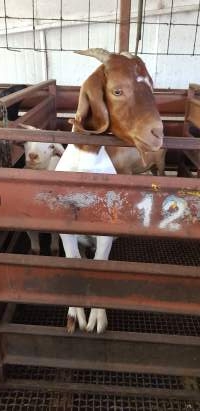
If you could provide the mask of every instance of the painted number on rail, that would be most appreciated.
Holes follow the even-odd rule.
[[[188,205],[185,200],[174,195],[168,195],[164,200],[162,204],[162,213],[163,217],[159,224],[159,229],[168,229],[174,231],[180,229],[181,225],[176,221],[182,218],[189,213]],[[149,227],[151,222],[151,218],[153,209],[153,200],[154,202],[153,194],[145,194],[145,195],[141,202],[136,205],[139,210],[141,214],[144,227]]]

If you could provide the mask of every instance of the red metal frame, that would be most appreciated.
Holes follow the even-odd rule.
[[[125,235],[129,234],[200,239],[200,198],[199,183],[197,179],[142,176],[118,176],[9,169],[0,169],[0,229],[17,230],[35,230],[80,233]],[[167,312],[181,314],[200,315],[200,275],[198,267],[151,264],[108,261],[89,261],[50,257],[39,257],[2,253],[0,257],[0,301],[47,304],[65,304]],[[95,338],[101,353],[105,352],[105,341],[108,339],[107,360],[101,355],[98,364],[99,369],[140,372],[159,372],[176,374],[177,370],[188,375],[200,375],[199,365],[194,358],[198,359],[199,339],[194,337],[174,337],[154,335],[109,333],[100,339],[78,334],[78,338],[63,336],[64,331],[37,327],[8,324],[4,322],[1,326],[2,357],[0,369],[3,363],[12,363],[55,366],[97,367],[96,347]],[[56,104],[63,112],[67,107],[73,111],[77,102],[78,88],[73,96],[73,89],[57,88],[54,82],[50,81],[29,88],[5,100],[7,106],[15,102],[23,99],[24,108],[29,108],[25,115],[5,129],[0,129],[0,139],[20,141],[54,141],[67,144],[71,142],[93,144],[126,145],[112,136],[84,136],[74,133],[51,130],[22,130],[15,127],[21,122],[41,127],[56,128]],[[186,97],[186,91],[163,91],[154,93],[162,114],[172,118],[169,123],[174,131],[178,125],[172,119],[178,115],[183,116]],[[163,146],[173,149],[200,150],[200,140],[192,137],[185,138],[179,137],[165,137]],[[72,342],[76,348],[73,357],[64,355],[67,347],[69,352]],[[46,359],[44,349],[44,338],[48,345],[50,354]],[[83,341],[88,350],[86,360],[83,350]],[[122,351],[131,353],[119,360]],[[132,361],[134,351],[138,353],[137,361]],[[184,356],[184,364],[178,365]],[[111,350],[116,350],[114,359]],[[57,361],[59,351],[61,360]]]

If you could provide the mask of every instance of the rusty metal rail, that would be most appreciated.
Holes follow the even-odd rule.
[[[200,310],[199,296],[200,290],[200,272],[199,267],[189,267],[168,265],[108,261],[108,262],[98,261],[43,257],[29,256],[2,254],[0,258],[0,301],[9,301],[18,302],[69,305],[94,306],[127,309],[137,309],[179,313],[198,314]]]
[[[95,145],[116,146],[131,147],[134,145],[127,142],[121,140],[114,136],[108,135],[103,135],[99,136],[95,135],[91,135],[89,136],[78,133],[73,133],[69,131],[38,130],[25,130],[14,128],[18,123],[26,122],[29,120],[32,125],[34,121],[38,121],[37,115],[40,111],[41,108],[46,107],[46,104],[52,101],[52,97],[49,97],[29,112],[19,119],[13,124],[12,128],[0,129],[0,139],[9,140],[13,140],[15,138],[16,142],[25,141],[34,141],[53,142],[57,142],[63,144],[82,144]],[[163,148],[174,149],[181,150],[179,149],[196,150],[200,150],[200,139],[192,137],[188,137],[186,140],[181,137],[171,136],[164,136]],[[47,111],[51,111],[50,107]]]
[[[0,186],[1,204],[0,225],[2,229],[53,231],[74,233],[128,235],[152,235],[159,236],[200,238],[200,199],[199,184],[197,179],[186,179],[182,178],[174,179],[165,177],[106,175],[82,173],[53,172],[26,170],[0,169]]]
[[[161,115],[180,116],[184,116],[185,110],[185,106],[187,98],[187,90],[183,89],[154,89],[155,98],[159,111]],[[74,112],[77,107],[79,94],[80,92],[80,87],[76,86],[64,86],[56,85],[57,94],[57,98],[56,105],[57,112]],[[41,89],[32,91],[32,93],[23,99],[21,106],[22,110],[26,111],[33,107],[40,102],[43,98],[47,97],[48,93],[48,86],[45,86]],[[4,89],[5,85],[0,85],[0,89]]]
[[[40,90],[45,87],[49,87],[53,85],[56,85],[56,80],[47,80],[49,81],[44,81],[35,85],[27,87],[27,88],[8,95],[9,96],[2,97],[0,100],[6,107],[8,107],[20,101],[25,98],[29,97],[30,96],[35,92]]]

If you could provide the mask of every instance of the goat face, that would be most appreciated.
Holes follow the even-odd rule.
[[[95,57],[104,63],[86,80],[81,89],[77,113],[75,120],[75,131],[95,131],[95,133],[100,133],[108,130],[123,140],[130,142],[137,146],[139,152],[150,151],[156,151],[162,146],[163,134],[163,126],[156,105],[152,91],[152,80],[142,60],[138,57],[130,57],[129,53],[124,53],[124,55],[113,54],[101,49],[90,49],[86,51],[79,51],[79,53]]]
[[[37,169],[47,169],[49,165],[50,161],[53,156],[59,156],[59,157],[63,154],[64,150],[60,144],[42,143],[41,141],[40,143],[36,142],[24,142],[25,156],[26,168]]]
[[[28,141],[23,143],[24,147],[26,168],[37,169],[48,169],[51,161],[54,156],[56,156],[61,157],[64,152],[64,149],[62,145],[58,143],[48,143]],[[38,129],[37,128],[27,124],[19,123],[18,126],[23,129],[34,130]]]

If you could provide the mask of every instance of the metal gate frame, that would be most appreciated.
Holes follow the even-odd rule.
[[[199,180],[186,178],[139,176],[115,176],[88,174],[65,173],[9,169],[0,169],[0,186],[1,208],[0,221],[1,229],[23,230],[36,229],[77,233],[126,235],[124,234],[141,234],[147,236],[200,239],[200,201]],[[147,310],[196,315],[200,315],[200,272],[199,267],[176,266],[164,264],[154,264],[105,261],[89,261],[51,257],[18,255],[3,253],[0,257],[0,301],[16,303],[64,304],[141,310]],[[1,371],[5,364],[18,364],[83,368],[122,371],[164,373],[200,376],[199,337],[171,336],[146,334],[107,332],[104,336],[89,335],[80,333],[70,336],[55,327],[43,327],[12,324],[13,305],[8,304],[0,325],[1,341]],[[89,137],[65,131],[20,130],[16,128],[18,124],[23,122],[37,127],[56,128],[56,99],[59,105],[55,81],[50,80],[3,98],[7,106],[32,95],[33,92],[44,93],[41,101],[28,110],[25,115],[5,129],[0,129],[0,138],[15,141],[53,141],[65,143],[84,142],[88,144],[125,145],[112,136]],[[200,150],[200,141],[192,137],[165,137],[163,146],[175,149]],[[182,106],[185,93],[174,93],[163,92],[162,96],[165,108],[170,109],[169,101],[172,95],[172,113],[176,111],[177,94]],[[149,200],[151,207],[151,217],[146,223],[142,202]],[[174,226],[162,221],[175,213],[183,206],[184,212],[173,220]],[[79,199],[90,194],[91,202],[80,203]]]

